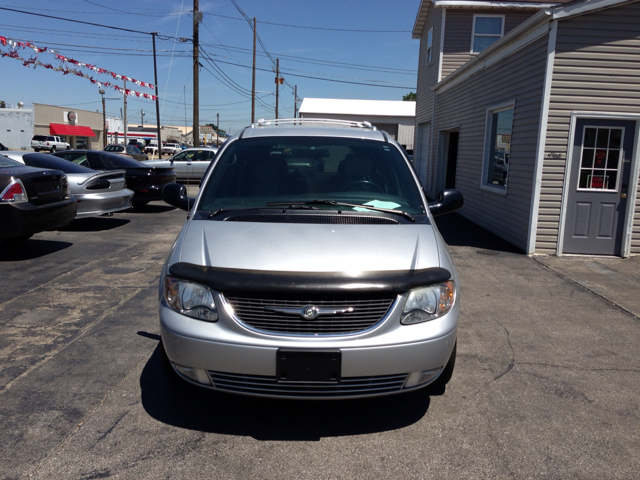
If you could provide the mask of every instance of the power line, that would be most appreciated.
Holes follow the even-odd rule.
[[[65,18],[31,12],[24,11],[5,7],[0,7],[0,10],[10,11],[14,12],[19,13],[53,19],[70,22],[89,25],[104,28],[140,34],[151,35],[151,32],[147,32],[106,25],[88,22],[78,20],[74,20]]]
[[[286,24],[264,21],[259,22],[263,24],[292,28],[305,29],[332,31],[350,32],[359,33],[411,33],[411,30],[383,30],[361,29],[347,29],[324,27],[305,26],[299,25]],[[246,20],[243,18],[235,17],[204,11],[202,12],[207,15],[236,20]]]

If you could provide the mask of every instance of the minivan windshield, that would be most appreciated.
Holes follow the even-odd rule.
[[[229,144],[216,164],[208,182],[204,187],[198,210],[214,212],[220,210],[272,207],[274,203],[293,206],[306,205],[311,208],[370,211],[356,206],[364,204],[374,207],[403,211],[412,214],[424,214],[425,210],[418,187],[407,163],[397,147],[389,143],[358,138],[289,136],[238,140]],[[349,203],[355,206],[338,206],[329,202]]]

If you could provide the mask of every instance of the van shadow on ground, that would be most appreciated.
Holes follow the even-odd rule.
[[[158,421],[181,428],[198,431],[231,435],[249,436],[259,440],[318,441],[324,437],[357,435],[394,430],[414,424],[426,414],[431,400],[425,390],[390,396],[356,400],[302,401],[268,399],[218,393],[185,384],[177,385],[170,382],[164,374],[161,362],[161,344],[159,344],[143,369],[140,379],[142,404],[146,412]],[[144,336],[150,336],[144,332],[138,332]]]
[[[456,213],[451,213],[435,217],[435,222],[445,242],[450,246],[463,246],[499,252],[507,252],[511,253],[524,254],[525,252],[512,244]]]

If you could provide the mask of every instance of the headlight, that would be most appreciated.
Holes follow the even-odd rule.
[[[217,310],[211,289],[207,286],[166,275],[164,283],[164,298],[170,308],[177,312],[204,321],[215,322],[219,319]]]
[[[405,325],[419,323],[435,319],[449,312],[454,305],[455,295],[455,285],[453,281],[448,281],[439,284],[418,288],[410,291],[404,306],[401,323]]]

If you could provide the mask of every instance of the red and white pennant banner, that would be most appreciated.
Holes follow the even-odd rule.
[[[13,58],[23,62],[23,66],[41,66],[44,68],[62,72],[64,75],[71,74],[88,79],[99,87],[103,86],[113,88],[118,91],[127,95],[152,100],[156,100],[156,96],[150,94],[138,92],[130,89],[126,89],[109,82],[102,82],[97,80],[80,70],[80,68],[68,67],[63,64],[67,63],[79,67],[86,68],[94,72],[102,74],[109,74],[116,80],[126,80],[143,87],[154,89],[154,85],[125,76],[88,64],[71,59],[58,54],[56,50],[51,50],[46,47],[42,48],[37,47],[29,42],[21,42],[0,36],[0,45],[12,48],[8,53],[0,49],[0,53],[2,57]],[[46,52],[54,54],[56,59],[60,61],[62,65],[55,67],[50,64],[46,64],[39,61],[37,56],[26,59],[20,56],[18,52],[18,48],[26,49],[27,48],[33,49],[37,53],[41,53]]]

